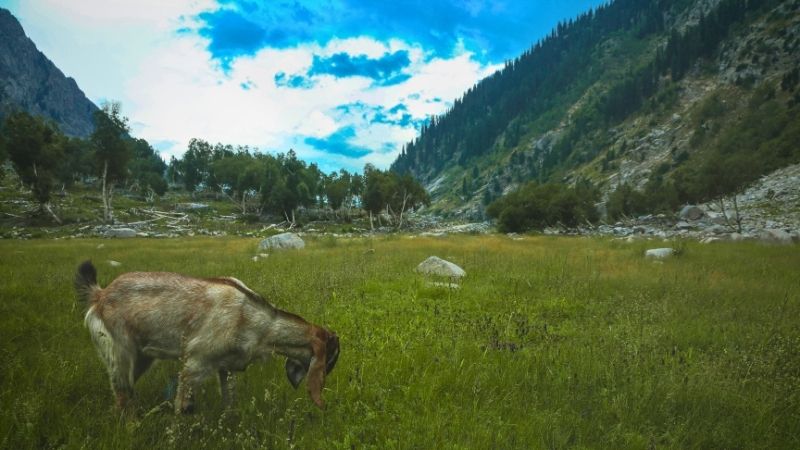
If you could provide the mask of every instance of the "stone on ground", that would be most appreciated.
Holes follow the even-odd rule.
[[[137,232],[130,228],[111,228],[106,231],[105,234],[107,237],[122,238],[131,238],[136,236]]]
[[[686,220],[697,220],[703,217],[706,213],[700,207],[693,205],[685,205],[681,210],[679,214],[679,218]]]
[[[675,252],[673,248],[667,248],[662,248],[650,249],[645,252],[645,257],[650,258],[659,259],[665,259],[671,257]]]
[[[299,249],[304,248],[305,244],[303,240],[296,234],[287,232],[272,236],[261,241],[259,248],[263,250]]]
[[[774,244],[781,245],[791,245],[793,242],[792,235],[784,230],[778,229],[765,229],[760,232],[758,236],[759,240],[764,243]]]
[[[465,276],[466,272],[459,266],[451,262],[442,259],[435,256],[431,256],[417,266],[416,271],[423,274],[450,278],[455,279],[459,279]]]

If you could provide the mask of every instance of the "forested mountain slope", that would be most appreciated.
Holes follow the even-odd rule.
[[[462,216],[483,216],[486,204],[530,181],[574,184],[585,180],[600,188],[605,198],[621,185],[648,193],[661,208],[685,202],[706,200],[738,189],[767,172],[800,161],[800,105],[800,0],[619,0],[558,26],[548,37],[464,94],[445,115],[434,118],[414,141],[407,144],[391,169],[414,174],[430,188],[436,210]]]

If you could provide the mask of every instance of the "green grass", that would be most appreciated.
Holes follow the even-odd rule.
[[[516,242],[501,236],[469,236],[444,239],[393,237],[309,241],[306,250],[275,254],[253,263],[257,239],[221,238],[142,240],[0,241],[0,447],[9,448],[431,448],[800,448],[800,254],[796,247],[768,247],[750,243],[684,244],[680,255],[659,265],[641,257],[646,245],[582,238],[532,238]],[[236,410],[224,412],[213,380],[199,396],[197,414],[177,418],[169,412],[146,414],[164,400],[164,389],[179,366],[174,362],[159,363],[138,382],[134,411],[123,417],[115,410],[105,371],[93,349],[70,283],[77,263],[86,258],[95,260],[102,285],[129,270],[168,270],[203,276],[232,274],[279,306],[337,331],[341,338],[341,358],[326,382],[326,411],[316,410],[303,387],[295,391],[285,379],[282,360],[250,367],[240,378]],[[432,254],[460,264],[469,274],[459,290],[430,287],[412,268]],[[120,268],[109,267],[109,258],[124,263]]]

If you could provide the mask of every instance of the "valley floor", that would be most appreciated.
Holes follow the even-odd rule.
[[[96,239],[0,241],[0,360],[0,448],[563,448],[800,448],[800,254],[796,247],[766,246],[751,242],[722,242],[712,246],[684,240],[673,244],[678,254],[664,261],[650,261],[642,255],[652,244],[596,238],[477,236],[430,237],[389,235],[370,237],[307,236],[307,248],[253,259],[259,252],[257,238]],[[325,386],[326,411],[316,410],[302,386],[295,392],[286,380],[281,359],[251,368],[239,376],[239,399],[233,411],[222,411],[215,381],[199,394],[197,414],[181,417],[154,408],[167,398],[177,363],[159,363],[139,381],[133,410],[123,417],[115,410],[104,367],[94,352],[71,286],[76,265],[88,257],[97,264],[101,286],[127,270],[177,271],[198,276],[234,275],[278,306],[335,330],[341,338],[341,355]],[[458,288],[439,287],[414,272],[415,266],[432,254],[454,262],[468,273]]]

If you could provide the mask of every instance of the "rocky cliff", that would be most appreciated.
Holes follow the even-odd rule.
[[[41,115],[52,119],[66,135],[85,137],[92,133],[93,127],[92,113],[98,109],[84,94],[73,79],[66,76],[44,55],[26,35],[22,27],[15,17],[7,10],[0,8],[0,119],[11,112],[21,110],[36,115]]]

